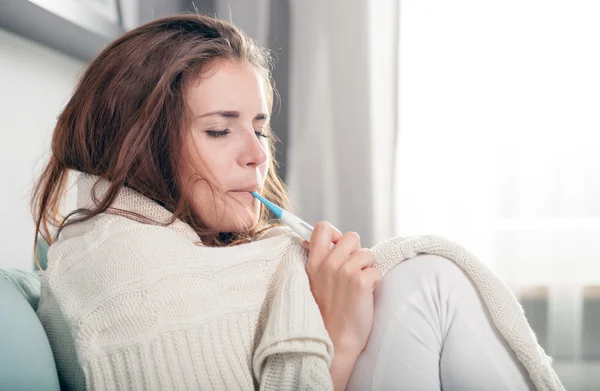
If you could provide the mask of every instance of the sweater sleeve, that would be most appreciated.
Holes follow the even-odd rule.
[[[260,385],[260,390],[332,390],[333,386],[329,371],[333,355],[333,345],[326,329],[317,304],[311,291],[302,256],[296,252],[305,251],[298,245],[281,262],[275,275],[270,294],[271,298],[268,315],[265,321],[263,335],[254,353],[253,366],[254,375]]]
[[[312,391],[333,390],[333,385],[328,366],[326,361],[318,356],[299,353],[286,353],[284,354],[275,354],[269,357],[266,361],[260,384],[260,391],[277,390],[295,390]]]

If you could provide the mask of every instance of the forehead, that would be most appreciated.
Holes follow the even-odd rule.
[[[186,93],[186,98],[195,114],[203,114],[195,111],[202,110],[243,110],[266,111],[265,80],[251,64],[222,61],[214,64],[195,82],[191,84]]]

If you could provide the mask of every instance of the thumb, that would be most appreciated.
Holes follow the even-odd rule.
[[[308,241],[304,240],[302,240],[301,244],[303,248],[307,249],[305,250],[310,250],[310,245]]]

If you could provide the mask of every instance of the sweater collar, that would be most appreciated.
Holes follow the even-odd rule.
[[[167,222],[172,218],[173,214],[153,200],[132,189],[124,186],[108,209],[108,213],[124,215],[120,210],[124,210],[135,213],[158,222]],[[98,176],[76,171],[74,172],[79,175],[76,181],[77,189],[77,208],[91,208],[96,206],[103,198],[110,186],[111,182]],[[166,227],[182,235],[191,241],[198,245],[203,245],[201,239],[193,229],[186,223],[177,218],[174,222]],[[128,214],[125,216],[135,220],[135,217]],[[92,197],[93,190],[95,197]]]

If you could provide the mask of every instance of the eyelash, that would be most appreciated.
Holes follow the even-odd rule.
[[[230,132],[229,130],[225,129],[226,130],[218,131],[210,131],[212,130],[206,131],[206,132],[209,136],[215,138],[226,137]],[[264,132],[255,132],[255,133],[258,137],[269,138]]]

